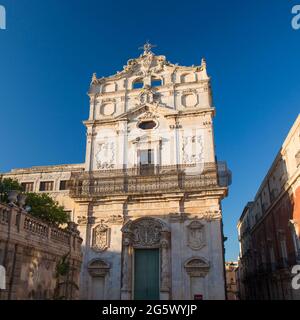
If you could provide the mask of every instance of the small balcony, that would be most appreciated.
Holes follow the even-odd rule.
[[[222,169],[222,180],[220,184],[218,165],[215,163],[205,163],[198,166],[194,165],[174,165],[166,166],[146,165],[125,169],[118,169],[106,170],[82,173],[73,173],[68,184],[70,191],[70,196],[76,198],[81,198],[93,196],[99,196],[123,194],[131,195],[132,194],[152,194],[166,192],[173,192],[198,191],[202,189],[217,188],[226,188],[230,182],[231,176],[229,170],[227,173],[227,183],[226,180],[226,172]]]

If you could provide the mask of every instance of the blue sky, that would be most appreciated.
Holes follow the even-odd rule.
[[[16,167],[83,162],[85,153],[85,131],[81,121],[88,118],[88,98],[86,94],[93,71],[99,76],[107,76],[121,69],[128,59],[139,56],[138,48],[148,39],[159,46],[154,50],[157,54],[164,54],[171,62],[185,65],[200,64],[202,56],[206,58],[211,79],[216,110],[215,127],[216,148],[219,160],[226,160],[233,173],[233,182],[228,197],[223,203],[225,235],[229,238],[226,244],[226,259],[237,259],[238,251],[236,224],[246,202],[252,199],[294,120],[299,113],[300,97],[300,32],[291,28],[291,9],[298,1],[278,0],[236,1],[188,0],[179,2],[169,1],[116,1],[76,0],[70,1],[0,0],[0,4],[7,8],[7,31],[0,30],[0,130],[1,144],[0,171],[4,172]]]

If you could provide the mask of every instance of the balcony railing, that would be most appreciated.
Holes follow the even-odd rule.
[[[219,183],[218,165],[215,163],[204,163],[206,164],[192,165],[150,166],[148,168],[145,166],[126,169],[106,170],[82,173],[73,173],[69,181],[70,195],[73,197],[83,197],[120,194],[141,194],[165,192],[188,191],[196,191],[200,189],[219,187],[225,187],[226,183],[224,183],[225,175],[224,169],[222,172],[222,184]],[[227,184],[229,184],[230,178],[230,174],[228,171]]]

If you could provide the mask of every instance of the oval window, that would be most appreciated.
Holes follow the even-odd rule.
[[[156,127],[156,122],[152,121],[146,121],[142,122],[138,125],[140,129],[147,130],[148,130],[152,129]]]

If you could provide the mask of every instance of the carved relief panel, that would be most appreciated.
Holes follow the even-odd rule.
[[[110,228],[106,225],[102,223],[98,225],[93,229],[92,242],[92,249],[96,251],[105,251],[110,245]]]
[[[183,91],[181,97],[181,102],[183,106],[188,108],[192,107],[196,107],[198,104],[198,98],[197,91],[190,89]]]
[[[96,160],[96,164],[98,169],[110,169],[114,168],[115,164],[114,165],[115,159],[115,143],[113,142],[104,142],[102,143],[98,143],[95,156]]]
[[[182,147],[183,163],[188,164],[200,163],[203,162],[203,141],[202,136],[198,135],[199,136],[184,136],[182,142]]]
[[[205,227],[201,222],[197,221],[193,221],[186,227],[188,228],[187,239],[188,245],[191,249],[195,250],[199,250],[206,245],[205,228]]]
[[[100,110],[101,115],[108,116],[110,116],[114,114],[115,112],[115,104],[111,102],[106,102],[101,105]]]
[[[139,222],[139,223],[133,225],[132,230],[132,242],[134,246],[143,247],[149,247],[154,246],[159,244],[160,242],[162,227],[160,223],[155,220],[151,219],[144,219],[140,221]]]

